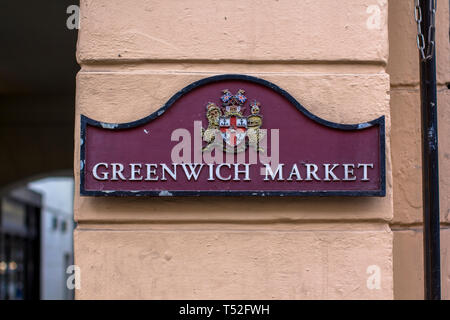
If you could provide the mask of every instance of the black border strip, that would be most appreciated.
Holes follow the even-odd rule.
[[[238,74],[225,74],[205,78],[192,83],[176,93],[158,110],[146,117],[132,122],[118,124],[96,121],[81,114],[80,149],[80,195],[83,196],[375,196],[384,197],[386,193],[385,158],[385,117],[383,116],[368,122],[357,124],[340,124],[328,121],[314,115],[305,108],[293,97],[287,92],[276,85],[266,80],[251,76]],[[89,125],[105,129],[114,130],[126,129],[136,127],[147,123],[157,118],[162,115],[180,98],[187,93],[194,89],[209,83],[218,82],[224,80],[241,80],[260,84],[273,90],[284,97],[307,117],[316,122],[325,126],[342,130],[362,130],[374,126],[379,126],[380,160],[380,190],[366,191],[324,191],[320,190],[314,191],[165,191],[96,191],[88,190],[84,189],[85,177],[85,144],[86,126]]]

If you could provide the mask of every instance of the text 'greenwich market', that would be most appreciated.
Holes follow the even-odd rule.
[[[250,164],[232,164],[228,163],[214,164],[184,163],[167,165],[163,163],[159,164],[143,163],[132,163],[125,165],[121,163],[111,163],[101,162],[94,165],[91,173],[96,180],[103,181],[166,181],[169,179],[176,181],[181,177],[189,181],[196,181],[203,177],[208,181],[213,181],[217,180],[226,181],[250,181],[258,177],[251,176]],[[262,167],[258,178],[267,181],[331,181],[361,181],[366,182],[370,181],[368,172],[374,168],[373,163],[339,164],[331,164],[295,163],[288,166],[284,164],[272,165],[266,164]]]

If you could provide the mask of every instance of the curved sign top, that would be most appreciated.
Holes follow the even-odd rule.
[[[198,196],[205,195],[292,196],[385,196],[385,139],[384,116],[366,123],[351,125],[333,123],[314,116],[288,93],[274,84],[262,79],[244,75],[219,75],[194,82],[177,93],[161,108],[149,116],[134,122],[117,124],[105,123],[81,116],[81,162],[80,193],[85,196]]]

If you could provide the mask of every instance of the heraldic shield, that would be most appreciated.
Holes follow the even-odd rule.
[[[260,110],[260,103],[255,100],[250,104],[251,110],[251,114],[247,116],[244,115],[246,100],[245,91],[241,88],[234,96],[228,89],[224,89],[221,98],[223,108],[219,108],[214,102],[209,102],[206,107],[206,116],[208,120],[208,128],[202,132],[203,139],[207,144],[203,149],[203,151],[211,150],[214,147],[221,145],[221,141],[216,141],[218,133],[221,136],[224,143],[222,143],[224,151],[230,152],[240,152],[246,150],[248,145],[252,146],[258,151],[263,151],[259,144],[263,136],[260,128],[262,124],[262,116],[259,114]]]
[[[245,140],[247,128],[247,119],[243,117],[235,116],[234,115],[229,117],[221,117],[219,121],[220,130],[222,134],[223,139],[228,145],[233,147],[241,144]]]

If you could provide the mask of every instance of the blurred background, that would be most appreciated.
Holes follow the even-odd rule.
[[[0,164],[0,300],[33,299],[73,299],[73,292],[66,284],[71,274],[66,272],[73,263],[73,230],[75,226],[73,219],[73,147],[75,88],[75,80],[79,67],[75,59],[79,0],[52,0],[40,1],[18,0],[3,0],[0,4]]]

